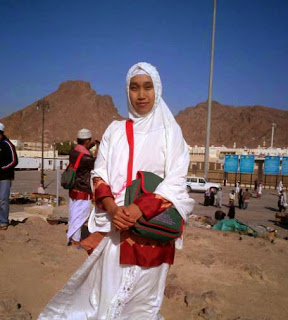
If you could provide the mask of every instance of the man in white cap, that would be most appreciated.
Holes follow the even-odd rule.
[[[80,161],[76,174],[74,188],[69,190],[69,208],[68,231],[67,233],[68,245],[72,244],[76,246],[80,244],[82,227],[90,215],[91,205],[91,200],[93,196],[91,188],[90,175],[91,170],[94,168],[95,154],[93,158],[89,151],[89,150],[93,145],[91,131],[87,129],[80,129],[77,134],[77,146],[70,152],[69,159],[70,163],[74,166],[77,161]]]
[[[14,167],[18,164],[18,160],[14,145],[10,141],[4,134],[4,129],[5,129],[4,125],[0,122],[0,230],[7,230],[9,223],[9,200],[11,184],[11,181],[14,180]]]

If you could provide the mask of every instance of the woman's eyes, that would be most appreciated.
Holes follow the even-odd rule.
[[[141,87],[140,86],[132,85],[130,86],[130,90],[135,91],[140,90]],[[152,84],[146,84],[148,85],[144,85],[143,88],[146,90],[150,90],[154,88]]]

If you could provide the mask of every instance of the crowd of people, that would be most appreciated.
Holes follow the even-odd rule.
[[[235,219],[235,208],[247,210],[250,201],[253,196],[252,192],[250,192],[248,188],[245,188],[245,192],[241,186],[240,180],[235,183],[235,189],[231,190],[228,196],[227,202],[228,204],[228,212],[227,216],[231,219]],[[222,189],[220,186],[219,190],[214,189],[216,188],[207,189],[204,194],[204,206],[215,206],[218,208],[222,208]],[[278,187],[278,200],[277,205],[280,213],[282,212],[286,212],[287,202],[287,195],[284,189],[282,180],[280,181]],[[262,195],[263,185],[262,181],[258,182],[256,179],[254,185],[254,198],[261,198]],[[238,199],[238,205],[236,202]],[[216,211],[218,215],[219,211]]]

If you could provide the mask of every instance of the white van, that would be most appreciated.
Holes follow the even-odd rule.
[[[218,190],[221,186],[221,184],[217,183],[209,182],[202,177],[187,177],[187,181],[186,184],[188,192],[195,191],[205,192],[208,189],[215,188],[217,192]]]

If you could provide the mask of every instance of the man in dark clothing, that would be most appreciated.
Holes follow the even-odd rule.
[[[0,230],[5,230],[8,228],[9,220],[8,221],[9,215],[9,200],[11,184],[11,181],[14,180],[14,167],[18,164],[18,160],[14,145],[11,142],[4,134],[4,125],[0,122]]]
[[[234,219],[235,217],[235,208],[234,203],[231,203],[229,208],[228,215],[229,219]]]
[[[281,189],[280,194],[278,198],[278,204],[279,212],[281,213],[283,210],[285,213],[285,204],[283,190],[282,191]]]
[[[93,145],[91,141],[92,137],[90,130],[86,129],[81,129],[77,135],[77,145],[70,153],[69,158],[70,164],[74,165],[79,157],[80,161],[76,174],[74,188],[69,190],[69,213],[67,239],[68,237],[68,244],[78,245],[81,240],[81,233],[82,227],[90,215],[91,207],[91,200],[93,197],[91,188],[90,175],[91,170],[94,168],[95,157],[92,157],[89,151],[88,151]]]
[[[235,200],[235,192],[233,189],[229,195],[229,208],[228,215],[229,219],[234,219],[235,217],[235,204],[234,206]]]
[[[254,191],[256,192],[258,186],[258,182],[257,178],[254,182]]]
[[[243,190],[241,187],[238,194],[238,203],[239,209],[243,209]]]
[[[248,188],[246,188],[246,190],[243,194],[243,209],[246,210],[248,206],[249,201],[250,203],[251,194],[248,190]]]
[[[225,219],[226,214],[221,210],[217,210],[215,213],[215,219],[219,221]]]

